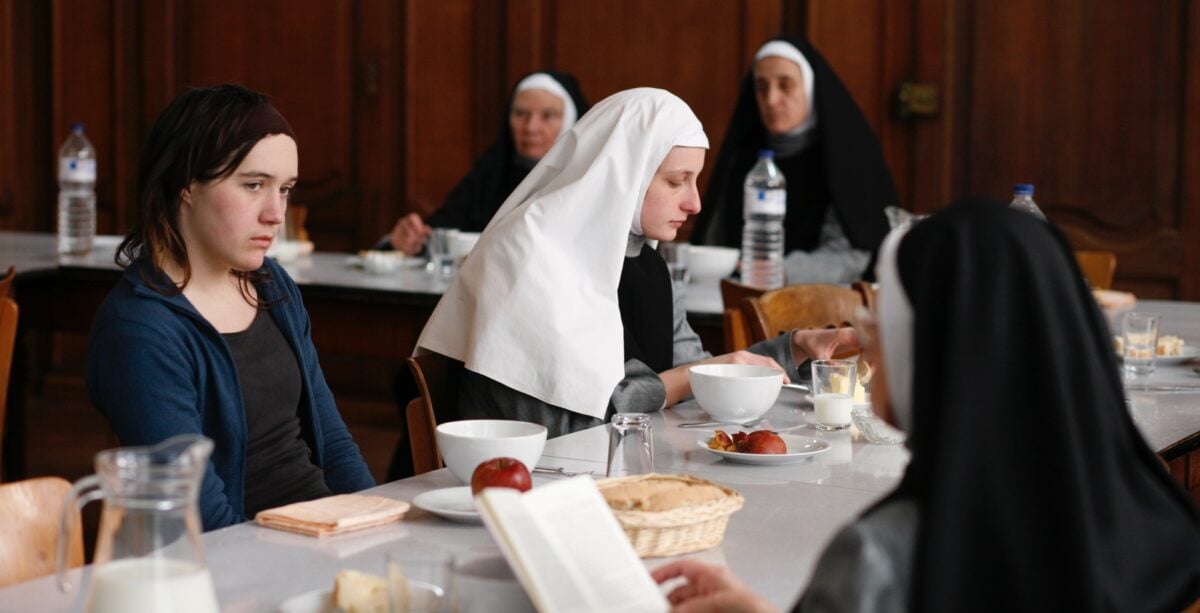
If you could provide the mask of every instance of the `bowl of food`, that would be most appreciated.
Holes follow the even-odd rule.
[[[687,262],[688,274],[694,279],[717,280],[728,276],[733,273],[737,265],[739,254],[739,250],[735,248],[701,245],[690,245],[687,250]]]
[[[700,406],[716,421],[739,423],[760,417],[772,407],[780,392],[783,381],[783,372],[770,367],[742,364],[702,364],[689,368],[689,378],[693,393]]]
[[[548,430],[540,424],[510,420],[462,420],[439,424],[434,432],[438,448],[445,464],[457,478],[469,484],[476,468],[483,462],[496,458],[507,457],[519,460],[530,470],[535,467],[542,453]]]

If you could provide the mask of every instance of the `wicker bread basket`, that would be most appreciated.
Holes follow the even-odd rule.
[[[627,477],[598,480],[597,485],[601,491],[625,483],[650,480],[667,480],[714,486],[727,494],[724,498],[679,507],[663,511],[622,510],[612,509],[639,556],[644,558],[676,555],[708,549],[721,543],[729,516],[743,506],[744,498],[735,490],[700,478],[684,475],[647,474]]]

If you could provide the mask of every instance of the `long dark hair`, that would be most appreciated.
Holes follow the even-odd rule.
[[[139,160],[137,185],[138,213],[132,228],[119,246],[114,260],[122,268],[143,257],[150,264],[142,269],[141,277],[148,286],[165,295],[175,295],[183,291],[192,276],[186,248],[178,226],[181,191],[194,182],[204,183],[224,178],[233,173],[257,142],[269,133],[292,133],[265,95],[238,85],[225,84],[192,89],[176,97],[159,116],[149,132]],[[249,285],[266,279],[266,271],[234,271],[246,300],[256,305]],[[163,283],[162,263],[171,261],[183,271],[183,279],[177,283]],[[271,118],[265,122],[258,119],[265,115]]]

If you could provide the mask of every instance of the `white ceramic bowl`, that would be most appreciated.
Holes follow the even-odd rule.
[[[482,462],[499,457],[510,457],[522,461],[531,472],[541,456],[547,435],[547,429],[540,424],[509,420],[464,420],[439,424],[435,431],[436,441],[444,462],[454,475],[469,485],[474,469]]]
[[[783,381],[783,372],[769,367],[739,364],[704,364],[689,368],[689,377],[694,395],[700,405],[715,421],[742,422],[760,417],[770,409],[779,395]]]
[[[700,245],[690,245],[687,251],[687,260],[688,274],[694,279],[704,279],[715,280],[729,276],[735,270],[739,255],[739,250],[735,248]]]

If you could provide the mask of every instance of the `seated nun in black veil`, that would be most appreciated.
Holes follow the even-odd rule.
[[[897,489],[842,530],[824,551],[797,611],[1180,611],[1200,599],[1200,512],[1146,443],[1129,414],[1108,328],[1061,234],[1044,222],[991,201],[961,202],[907,230],[894,230],[880,248],[877,343],[864,339],[867,356],[876,360],[872,399],[881,416],[907,431],[911,460]],[[682,576],[688,581],[670,596],[676,611],[769,611],[773,608],[723,569],[685,560],[655,570],[657,581]]]
[[[571,128],[577,118],[587,111],[588,105],[575,78],[568,73],[545,71],[528,74],[512,90],[506,110],[505,121],[498,138],[478,159],[469,173],[449,192],[443,205],[424,222],[417,213],[410,213],[399,220],[380,246],[395,249],[413,255],[423,251],[425,239],[433,227],[453,228],[469,232],[481,232],[504,201],[554,143],[557,138]]]
[[[896,190],[877,139],[856,103],[824,58],[803,38],[780,38],[769,42],[757,51],[751,72],[745,78],[691,238],[694,243],[741,247],[743,220],[743,183],[763,148],[775,151],[775,162],[787,178],[787,209],[785,219],[785,270],[788,283],[847,283],[860,279],[890,226],[884,208],[900,205]]]
[[[457,413],[464,418],[507,418],[543,423],[552,437],[600,424],[613,412],[651,412],[691,395],[686,368],[695,361],[752,363],[780,367],[794,375],[796,365],[811,357],[829,357],[839,344],[857,344],[852,329],[796,331],[736,353],[711,358],[687,323],[681,296],[676,296],[665,263],[648,241],[673,240],[678,229],[701,205],[696,181],[709,143],[700,123],[684,101],[664,90],[646,88],[623,91],[602,101],[561,138],[499,210],[443,296],[417,342],[417,352],[436,352],[460,362]]]

